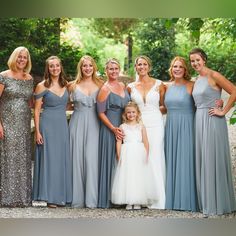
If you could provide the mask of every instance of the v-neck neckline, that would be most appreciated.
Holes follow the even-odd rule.
[[[141,92],[137,89],[135,85],[134,86],[135,89],[139,95],[142,99],[143,104],[146,104],[147,98],[147,97],[149,94],[153,89],[156,85],[157,81],[156,80],[153,86],[152,86],[146,94],[144,98],[144,96],[142,96]]]
[[[63,94],[61,96],[57,94],[49,89],[48,90],[49,92],[58,97],[61,98],[64,96],[67,89],[65,89]]]

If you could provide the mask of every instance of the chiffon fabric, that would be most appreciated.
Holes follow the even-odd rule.
[[[185,85],[172,85],[170,85],[165,95],[165,104],[167,111],[165,130],[165,144],[166,170],[166,209],[171,209],[189,211],[198,211],[195,178],[195,162],[194,119],[195,109],[192,96],[188,93]]]
[[[74,105],[74,111],[71,117],[69,125],[70,137],[70,151],[73,164],[73,186],[72,207],[81,207],[96,208],[98,201],[98,151],[99,137],[100,121],[99,121],[96,109],[96,98],[98,90],[88,96],[81,92],[79,88],[76,88],[71,94],[71,99]]]
[[[99,137],[99,177],[98,200],[98,208],[109,208],[112,206],[111,199],[111,191],[113,178],[115,169],[117,164],[116,157],[116,140],[113,132],[106,126],[102,122]],[[102,103],[98,102],[97,105],[98,112],[104,112],[109,120],[115,127],[119,127],[121,123],[121,116],[125,106],[130,99],[128,92],[125,89],[125,96],[123,97],[116,94],[110,91],[110,92],[106,100]]]
[[[195,120],[196,130],[196,177],[198,201],[200,209],[205,215],[219,215],[235,211],[236,207],[234,191],[231,168],[231,158],[229,146],[228,132],[225,117],[211,116],[208,113],[210,108],[215,106],[215,100],[221,98],[221,91],[214,89],[209,85],[207,77],[199,76],[195,83],[193,91],[193,97],[197,108]]]
[[[68,93],[66,89],[62,96],[59,96],[49,90],[45,90],[41,93],[35,95],[35,99],[43,98],[43,110],[40,116],[40,131],[43,138],[43,145],[36,144],[35,160],[34,167],[33,192],[33,200],[44,201],[48,203],[64,206],[71,203],[72,199],[72,162],[70,158],[69,145],[69,132],[66,114],[66,107],[68,100]]]

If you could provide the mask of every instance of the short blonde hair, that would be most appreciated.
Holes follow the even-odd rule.
[[[139,124],[141,121],[141,113],[139,108],[137,104],[138,103],[136,103],[132,101],[131,101],[129,102],[128,102],[124,109],[124,111],[122,115],[122,119],[125,124],[127,121],[128,121],[126,115],[127,117],[127,109],[131,107],[135,108],[137,112],[137,115],[136,120]]]
[[[180,61],[182,64],[185,70],[183,78],[186,80],[191,80],[191,78],[188,67],[186,60],[183,57],[177,56],[171,61],[170,67],[168,71],[169,71],[170,79],[170,81],[174,81],[175,79],[173,75],[172,71],[174,64],[176,61]]]
[[[25,69],[24,67],[24,72],[29,73],[30,73],[32,66],[30,54],[27,48],[23,46],[21,46],[14,49],[14,50],[10,56],[8,60],[7,64],[10,70],[11,69],[13,71],[17,71],[16,62],[19,55],[22,51],[26,52],[27,54],[27,63]]]
[[[115,58],[111,58],[109,59],[108,59],[105,65],[105,69],[109,68],[108,67],[108,63],[109,65],[110,63],[118,65],[119,69],[121,69],[121,67],[119,61]]]

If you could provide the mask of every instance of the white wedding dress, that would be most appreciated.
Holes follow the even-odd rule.
[[[149,91],[146,95],[145,101],[142,96],[135,86],[136,82],[129,84],[128,86],[131,90],[130,97],[131,95],[131,100],[137,103],[141,112],[142,116],[142,120],[145,127],[146,127],[149,144],[149,165],[151,165],[151,173],[154,184],[154,188],[155,188],[158,195],[156,199],[159,199],[155,203],[149,206],[149,208],[156,209],[165,209],[165,166],[164,143],[164,123],[162,114],[159,108],[159,103],[160,97],[158,89],[162,82],[160,80],[156,80],[155,84]]]

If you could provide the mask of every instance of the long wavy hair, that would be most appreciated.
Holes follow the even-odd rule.
[[[183,67],[184,67],[184,74],[183,78],[186,80],[191,80],[191,76],[190,75],[188,66],[186,61],[183,57],[177,56],[171,61],[170,67],[168,71],[169,71],[170,79],[170,81],[174,81],[175,79],[173,74],[172,71],[174,64],[176,61],[180,61],[181,62]]]
[[[83,79],[82,67],[85,60],[89,60],[92,63],[93,69],[92,79],[95,84],[99,87],[101,87],[104,82],[103,81],[103,80],[98,77],[97,74],[98,69],[95,61],[92,57],[88,55],[83,55],[85,56],[82,56],[77,65],[77,74],[75,80],[73,84],[73,88],[74,87],[82,81]]]
[[[44,81],[44,86],[48,88],[51,86],[52,82],[52,81],[49,71],[49,64],[50,60],[54,60],[54,59],[58,60],[61,68],[61,73],[60,73],[58,82],[60,86],[61,88],[62,86],[62,88],[66,86],[68,82],[67,82],[65,73],[63,68],[62,63],[59,57],[55,56],[50,56],[50,57],[46,59],[46,63],[45,68],[44,77],[45,83]]]

